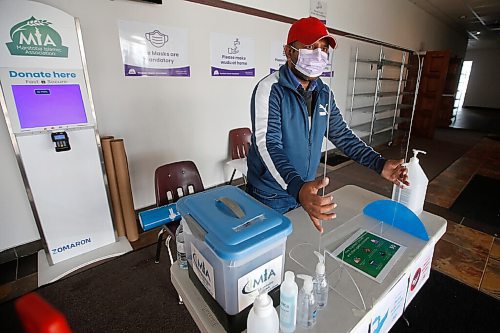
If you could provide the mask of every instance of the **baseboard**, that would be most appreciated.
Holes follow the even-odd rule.
[[[1,264],[18,259],[18,258],[28,256],[36,253],[40,250],[43,249],[43,245],[41,239],[34,241],[21,245],[11,248],[5,250],[0,253],[0,264]]]

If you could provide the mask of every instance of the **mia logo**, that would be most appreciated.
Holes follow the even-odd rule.
[[[196,266],[196,267],[198,270],[206,279],[211,280],[210,274],[209,270],[205,266],[205,262],[204,258],[202,258],[200,259],[198,255],[195,252],[193,255],[193,261]]]
[[[50,27],[52,23],[46,20],[41,20],[37,19],[32,16],[32,17],[25,21],[19,23],[11,28],[10,33],[11,42],[6,43],[11,55],[22,56],[62,57],[67,58],[68,56],[68,47],[63,45],[61,37],[57,31]]]
[[[268,281],[272,279],[274,277],[276,277],[276,272],[272,269],[268,269],[266,268],[262,273],[261,275],[256,278],[252,279],[249,279],[247,283],[245,285],[242,290],[242,294],[249,294],[256,290],[260,289],[261,287],[266,285]]]
[[[210,263],[206,259],[198,250],[192,242],[191,244],[192,262],[193,270],[199,280],[204,286],[209,293],[215,298],[216,297],[215,292],[215,281],[214,270]]]

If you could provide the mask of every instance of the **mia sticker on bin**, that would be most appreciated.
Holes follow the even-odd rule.
[[[252,292],[257,291],[268,292],[280,285],[282,278],[283,255],[280,256],[262,265],[243,276],[238,279],[238,310],[241,311],[254,302],[255,296]]]
[[[215,283],[214,270],[212,266],[198,250],[192,243],[191,248],[193,265],[193,269],[199,280],[200,280],[207,290],[212,296],[215,300],[216,295],[215,292]]]

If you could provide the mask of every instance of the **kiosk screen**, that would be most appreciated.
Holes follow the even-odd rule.
[[[21,129],[27,129],[41,127],[69,125],[87,123],[87,118],[79,84],[67,84],[65,85],[12,85],[12,89],[16,106]]]

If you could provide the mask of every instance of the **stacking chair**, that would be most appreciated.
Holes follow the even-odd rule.
[[[231,152],[231,160],[226,163],[233,168],[233,171],[230,179],[229,184],[231,184],[234,178],[236,171],[242,172],[242,174],[246,185],[247,163],[247,157],[251,141],[251,137],[252,131],[248,128],[238,128],[232,129],[229,133],[229,144]]]
[[[158,167],[155,171],[155,187],[156,205],[157,207],[176,202],[180,197],[197,192],[203,191],[204,187],[200,175],[196,166],[192,161],[181,161],[168,164]],[[179,225],[180,221],[176,221],[165,224],[158,234],[157,249],[155,263],[159,263],[164,234],[166,231],[168,235],[165,243],[168,249],[171,265],[174,261],[170,246],[170,240],[175,238],[176,229]]]

